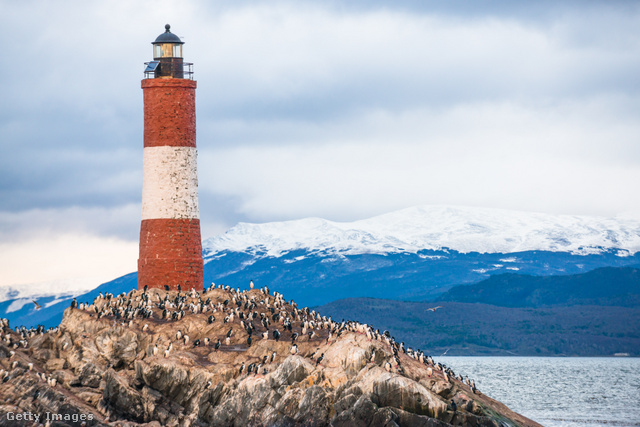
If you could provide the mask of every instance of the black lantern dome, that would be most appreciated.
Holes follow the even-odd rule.
[[[153,55],[154,61],[147,63],[147,68],[144,74],[149,77],[152,72],[154,78],[185,78],[184,65],[190,66],[193,64],[184,63],[182,55],[182,46],[184,43],[179,37],[170,31],[170,26],[168,23],[165,27],[165,32],[159,35],[153,43]],[[187,78],[191,78],[192,71],[189,69]]]
[[[165,32],[159,35],[153,43],[153,44],[166,43],[173,43],[184,44],[184,42],[182,42],[178,36],[170,32],[170,25],[166,23],[165,28]]]

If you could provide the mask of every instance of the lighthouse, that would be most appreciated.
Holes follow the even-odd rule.
[[[203,290],[203,262],[198,200],[195,100],[196,83],[193,79],[192,64],[183,61],[182,50],[184,42],[171,32],[168,23],[164,31],[153,43],[153,61],[146,63],[145,76],[142,82],[144,105],[144,137],[142,207],[138,267],[138,289],[162,287]]]

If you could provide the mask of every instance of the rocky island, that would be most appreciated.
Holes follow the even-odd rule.
[[[411,349],[370,325],[328,318],[264,288],[244,291],[226,286],[211,287],[199,293],[153,289],[118,295],[102,294],[92,302],[71,304],[58,328],[13,328],[4,320],[0,343],[0,425],[173,426],[495,426],[539,426],[477,390],[474,381],[460,376],[419,350]]]

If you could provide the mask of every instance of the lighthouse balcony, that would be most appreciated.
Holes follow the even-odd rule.
[[[164,78],[169,77],[193,80],[193,63],[184,62],[182,61],[171,63],[165,63],[165,61],[151,61],[149,62],[145,62],[144,79],[155,78]]]

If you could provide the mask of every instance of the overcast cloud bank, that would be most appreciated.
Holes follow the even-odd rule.
[[[204,238],[218,234],[240,221],[260,222],[316,216],[345,222],[420,204],[445,204],[492,207],[551,213],[640,217],[640,198],[636,196],[640,173],[640,6],[635,2],[538,2],[521,6],[506,2],[485,2],[458,9],[454,3],[428,2],[283,2],[228,4],[224,2],[18,2],[3,1],[0,28],[8,42],[3,52],[12,65],[1,69],[3,102],[0,106],[0,247],[6,273],[4,283],[21,283],[58,278],[86,268],[85,276],[119,264],[121,274],[134,270],[140,213],[142,153],[142,68],[151,57],[151,43],[168,21],[185,42],[185,60],[195,62],[201,209]],[[94,247],[109,248],[100,260],[79,259]],[[57,266],[47,266],[42,249],[57,247]],[[26,263],[17,262],[18,254],[30,255],[39,275]]]

